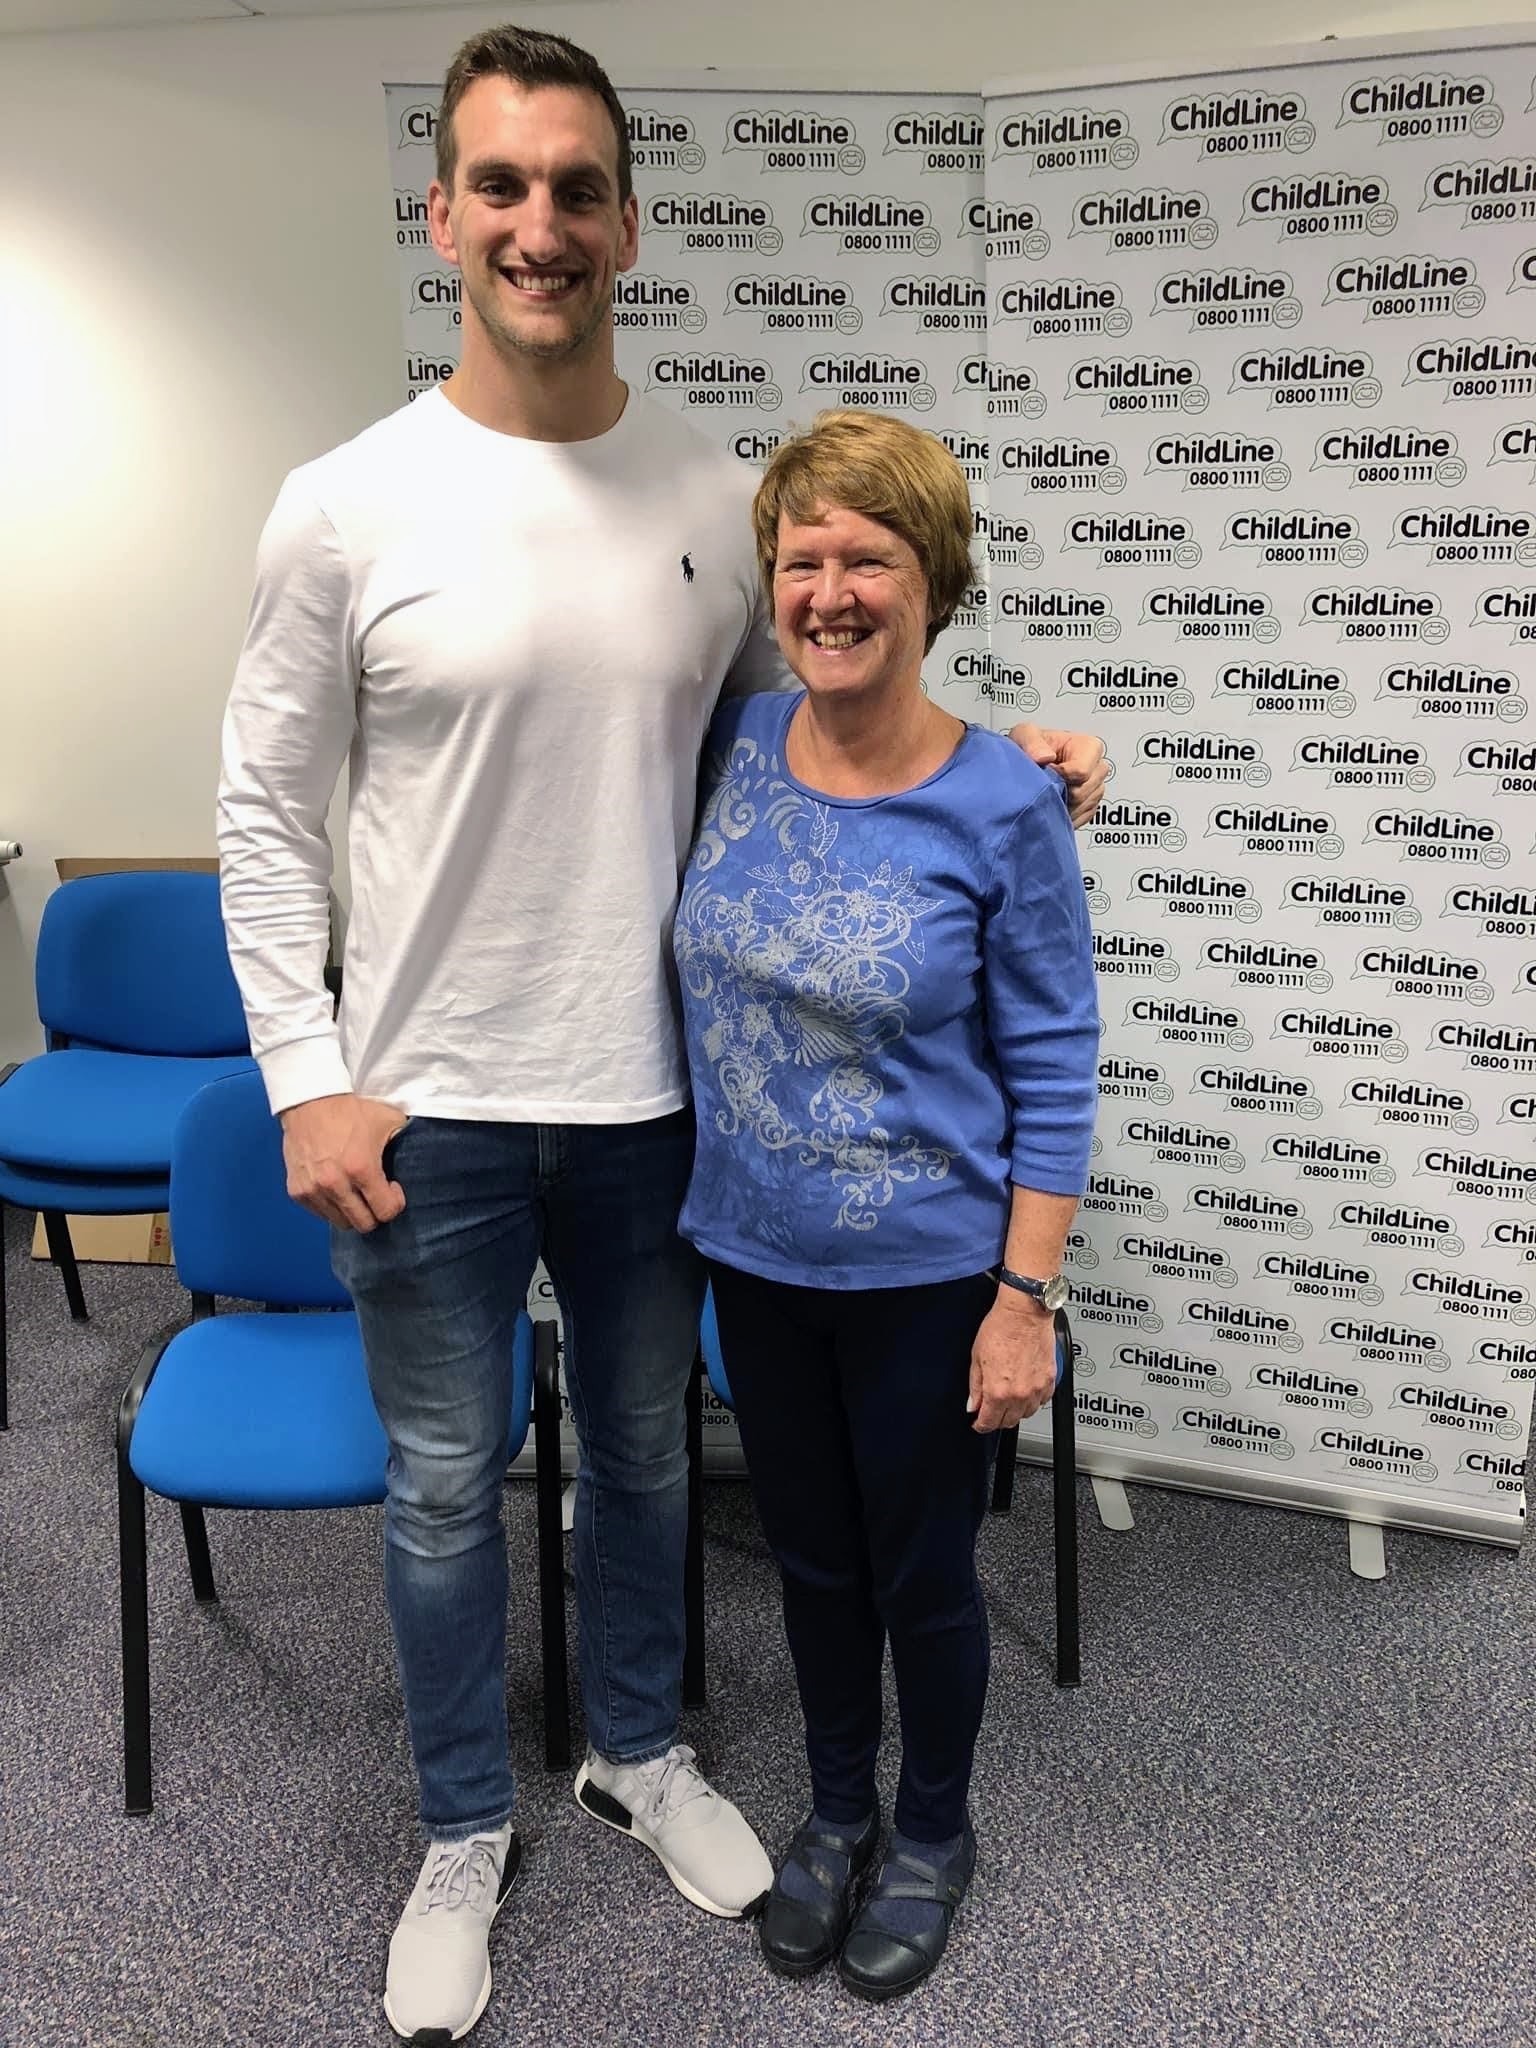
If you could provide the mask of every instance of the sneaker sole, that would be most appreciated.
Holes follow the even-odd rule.
[[[385,2016],[393,2032],[411,2048],[444,2048],[467,2037],[482,2017],[490,1998],[493,1985],[493,1975],[488,1956],[485,1976],[473,2010],[467,2021],[456,2030],[440,2027],[419,2028],[408,2034],[399,2024],[391,2011],[387,1990],[383,2000]],[[523,1851],[519,1836],[514,1832],[510,1839],[497,1898],[487,1931],[487,1937],[502,1907],[515,1889],[521,1873]]]
[[[691,1903],[713,1916],[734,1920],[754,1918],[761,1910],[767,1898],[767,1890],[742,1907],[726,1906],[707,1897],[683,1877],[661,1849],[637,1823],[627,1807],[591,1781],[589,1766],[584,1762],[575,1781],[574,1793],[577,1801],[588,1814],[640,1844],[651,1852],[661,1864],[676,1889]]]

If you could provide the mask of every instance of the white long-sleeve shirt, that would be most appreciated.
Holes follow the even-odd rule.
[[[671,929],[692,826],[699,748],[719,697],[788,683],[760,601],[748,513],[755,477],[679,418],[633,391],[615,428],[591,441],[549,444],[480,427],[434,391],[287,477],[261,539],[255,597],[224,725],[219,827],[224,912],[231,956],[273,1110],[348,1089],[443,1118],[584,1123],[637,1121],[666,1114],[688,1100],[670,957]],[[347,825],[353,892],[339,1025],[323,985],[331,856],[324,819],[342,761],[350,761]]]

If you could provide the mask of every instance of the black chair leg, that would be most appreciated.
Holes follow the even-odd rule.
[[[535,1322],[534,1432],[535,1436],[537,1530],[546,1766],[553,1771],[570,1767],[571,1742],[561,1504],[560,1415],[556,1334],[552,1320]]]
[[[995,1514],[1007,1514],[1011,1509],[1018,1449],[1018,1424],[999,1433],[991,1499],[991,1512]]]
[[[152,1806],[145,1492],[120,1452],[118,1462],[119,1545],[122,1658],[125,1809],[131,1815],[149,1814]]]
[[[686,1403],[686,1428],[688,1467],[688,1517],[684,1574],[685,1642],[681,1695],[686,1706],[703,1706],[707,1695],[704,1619],[704,1584],[702,1471],[702,1416],[705,1369],[701,1353],[696,1355],[690,1375]]]
[[[46,1210],[42,1212],[50,1257],[61,1271],[72,1320],[84,1321],[89,1318],[65,1212]]]
[[[1056,1323],[1062,1354],[1062,1371],[1051,1405],[1055,1574],[1056,1582],[1056,1684],[1063,1689],[1081,1684],[1074,1396],[1074,1344],[1065,1312],[1058,1312]]]
[[[200,1604],[217,1603],[218,1595],[213,1576],[203,1509],[199,1505],[183,1502],[179,1507],[185,1545],[195,1598]]]

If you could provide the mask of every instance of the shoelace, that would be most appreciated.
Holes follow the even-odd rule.
[[[490,1842],[472,1837],[469,1841],[437,1844],[435,1859],[428,1876],[422,1911],[429,1912],[437,1906],[454,1912],[467,1905],[474,1909],[484,1909],[494,1898],[499,1881],[495,1852]]]
[[[713,1799],[715,1795],[695,1766],[696,1752],[690,1747],[680,1744],[674,1746],[665,1757],[641,1768],[640,1775],[647,1786],[652,1814],[658,1819],[671,1819],[688,1804],[697,1799]],[[653,1781],[649,1776],[652,1771],[657,1772]]]

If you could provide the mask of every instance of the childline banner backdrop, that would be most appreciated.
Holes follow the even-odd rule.
[[[1048,723],[1101,723],[1119,771],[1083,848],[1094,905],[1105,1030],[1097,1169],[1074,1246],[1083,1462],[1102,1472],[1147,1476],[1454,1532],[1519,1542],[1535,1346],[1536,892],[1531,862],[1536,768],[1525,683],[1536,647],[1536,121],[1532,46],[1315,61],[1046,92],[986,91],[991,382],[1037,393],[1047,410],[1034,431],[993,435],[992,527],[1045,551],[1037,574],[994,576],[993,670],[1029,680]]]
[[[643,218],[640,265],[618,287],[619,368],[751,462],[829,403],[899,410],[944,436],[969,475],[987,576],[930,657],[927,687],[960,714],[1007,726],[1021,713],[1105,726],[1119,772],[1085,854],[1106,1015],[1099,1156],[1073,1245],[1083,1467],[1518,1543],[1531,1375],[1536,1036],[1519,1016],[1536,978],[1529,794],[1536,786],[1519,657],[1495,650],[1536,640],[1536,521],[1518,510],[1536,458],[1536,360],[1504,298],[1536,284],[1536,148],[1530,50],[1504,48],[1373,66],[1366,58],[1057,92],[958,96],[625,88]],[[409,397],[448,376],[457,360],[459,275],[433,255],[425,228],[437,86],[386,87]],[[708,1461],[740,1462],[731,1418],[710,1410]],[[1453,196],[1419,200],[1437,170]]]

